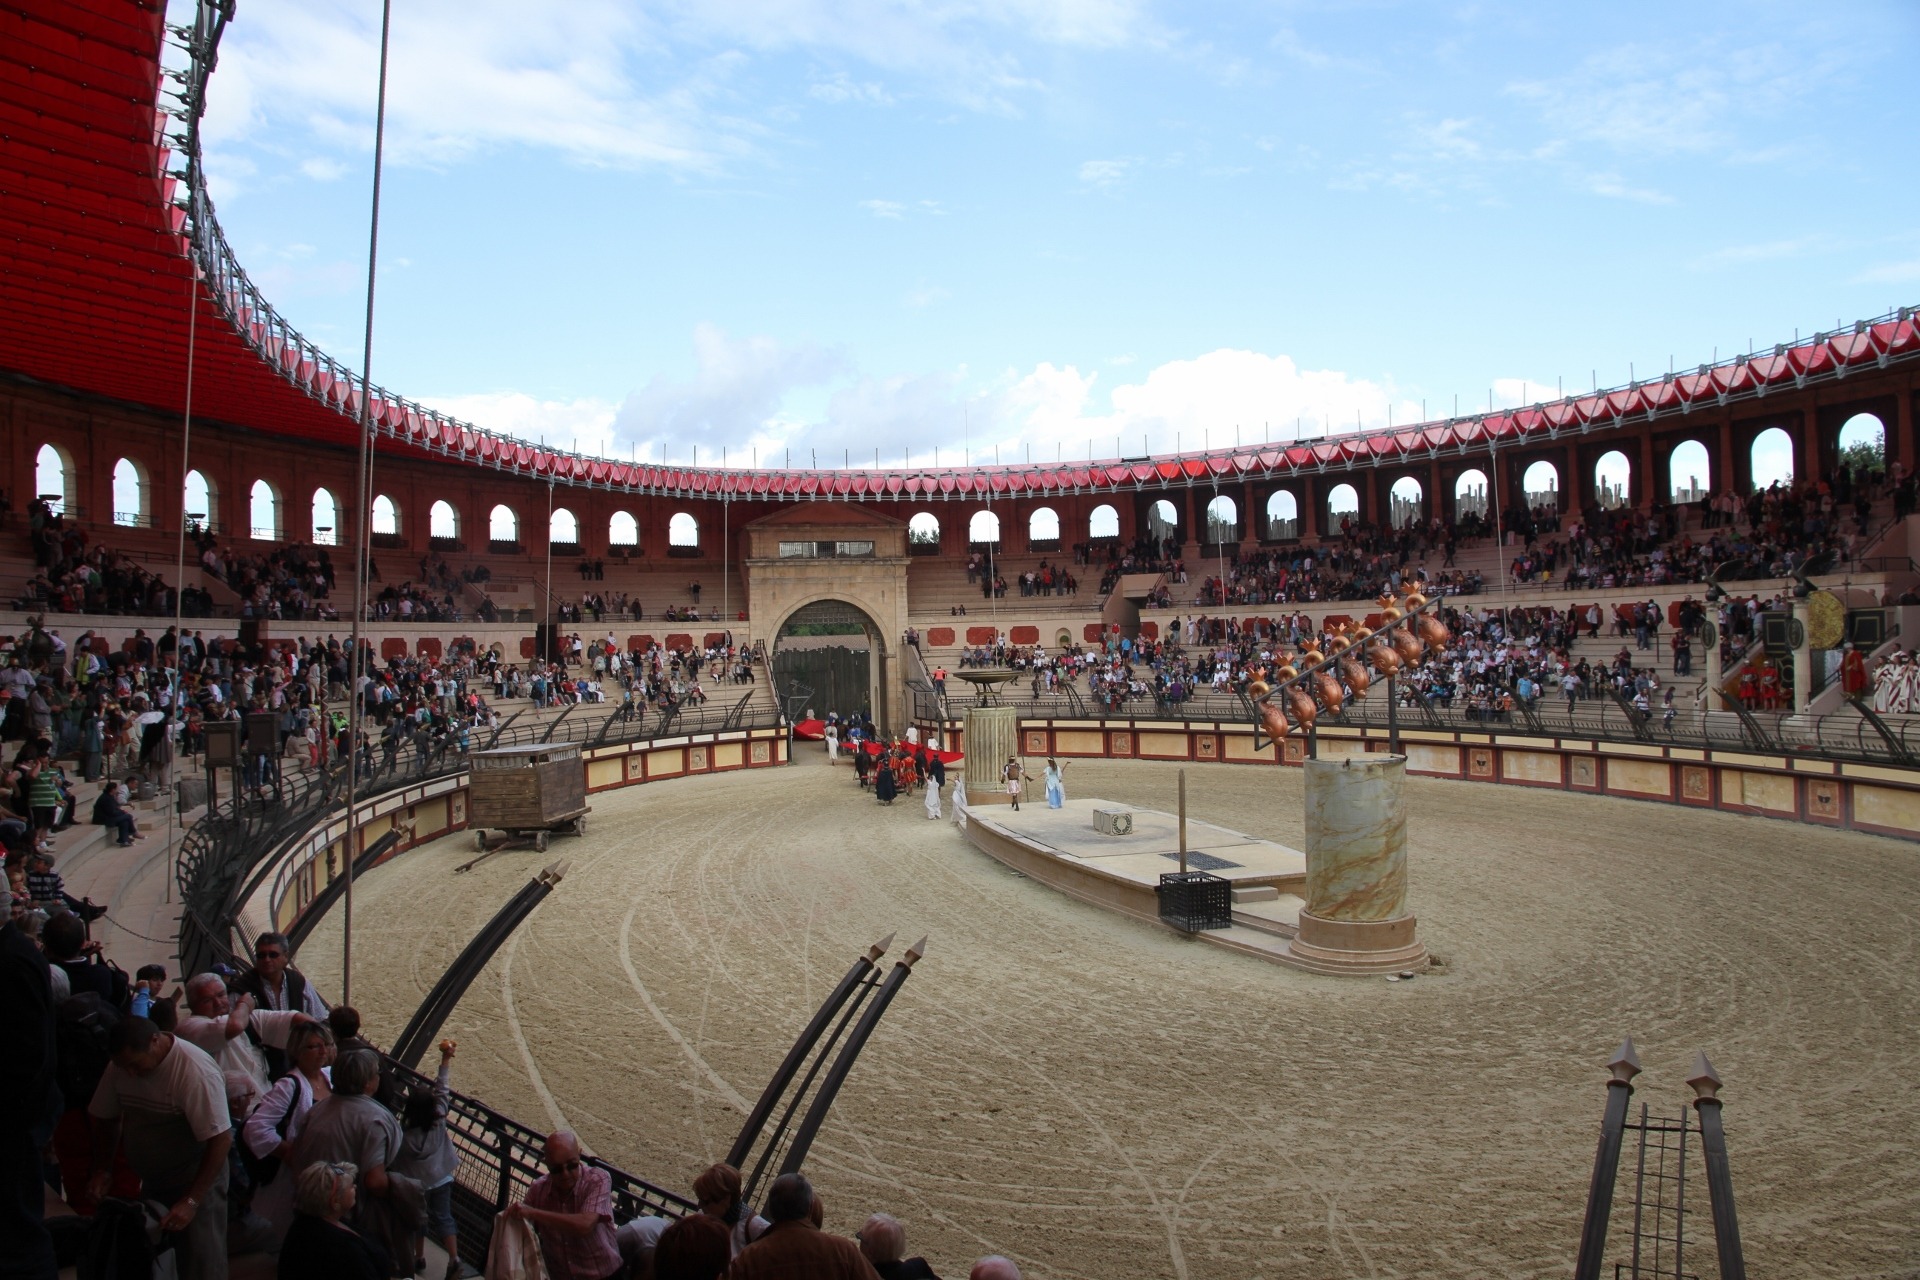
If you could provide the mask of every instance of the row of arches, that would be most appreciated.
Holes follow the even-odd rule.
[[[112,467],[113,523],[133,528],[153,524],[153,489],[148,468],[133,458],[121,457]],[[1774,426],[1758,433],[1750,444],[1749,472],[1754,489],[1791,484],[1796,475],[1795,442],[1786,430]],[[1676,503],[1702,502],[1713,490],[1710,452],[1698,439],[1675,444],[1668,457],[1669,500]],[[76,470],[64,451],[49,442],[36,455],[35,494],[57,512],[70,511],[75,498]],[[1837,441],[1842,461],[1874,467],[1885,457],[1885,426],[1876,414],[1859,412],[1842,424]],[[283,496],[271,482],[259,478],[248,493],[248,529],[254,540],[277,541],[288,537]],[[1624,451],[1610,450],[1594,462],[1591,479],[1594,504],[1611,510],[1630,501],[1633,464]],[[323,485],[311,494],[307,536],[318,545],[337,545],[343,524],[341,501]],[[1522,473],[1521,487],[1527,506],[1559,507],[1564,487],[1558,465],[1538,459]],[[185,476],[182,510],[191,527],[217,522],[217,490],[204,473],[194,469]],[[1390,486],[1388,520],[1395,528],[1425,517],[1428,498],[1418,478],[1402,475]],[[1483,471],[1472,468],[1456,478],[1453,495],[1455,519],[1489,514],[1489,479]],[[1267,498],[1261,535],[1272,540],[1298,536],[1300,514],[1294,495],[1281,489]],[[1231,541],[1241,535],[1239,506],[1231,496],[1217,495],[1204,511],[1208,542]],[[521,516],[507,504],[496,504],[488,514],[489,542],[518,545],[522,539]],[[1028,543],[1044,546],[1062,541],[1059,513],[1044,505],[1028,514]],[[1147,509],[1147,533],[1160,538],[1178,536],[1182,516],[1176,504],[1162,498]],[[461,517],[450,501],[438,500],[429,512],[430,537],[456,541],[461,535]],[[1340,483],[1327,492],[1329,527],[1360,512],[1359,492],[1352,484]],[[607,542],[614,548],[639,547],[639,521],[631,512],[617,511],[608,519]],[[396,537],[401,533],[400,507],[383,493],[372,500],[371,532]],[[554,509],[547,530],[550,542],[567,547],[581,543],[580,521],[568,508]],[[998,514],[981,509],[968,520],[968,543],[993,546],[1002,540]],[[1086,536],[1093,541],[1119,537],[1120,521],[1116,507],[1103,503],[1089,514]],[[670,517],[667,540],[672,548],[698,548],[700,522],[689,512]],[[930,512],[919,512],[909,520],[910,537],[917,543],[938,543],[941,523]]]
[[[134,459],[122,457],[113,465],[113,523],[127,528],[153,524],[152,488],[148,470]],[[70,461],[59,447],[48,443],[36,455],[35,494],[56,513],[65,514],[73,508],[75,473]],[[258,478],[248,491],[247,532],[256,541],[279,541],[289,537],[284,496],[273,483]],[[338,545],[342,527],[343,504],[329,488],[320,485],[311,494],[307,536],[315,545]],[[182,513],[191,528],[204,527],[218,521],[216,486],[205,474],[195,468],[184,477]],[[496,504],[488,515],[488,539],[495,543],[519,543],[521,536],[521,516],[508,504]],[[456,541],[461,535],[461,517],[452,502],[436,500],[429,510],[429,537]],[[390,495],[377,494],[371,504],[371,531],[376,535],[397,536],[401,533],[400,507]],[[608,544],[613,547],[638,548],[640,540],[639,519],[629,511],[617,511],[608,520]],[[679,512],[669,519],[669,545],[677,547],[699,547],[700,521],[689,512]],[[581,523],[571,510],[561,506],[551,513],[548,536],[555,544],[578,544]]]

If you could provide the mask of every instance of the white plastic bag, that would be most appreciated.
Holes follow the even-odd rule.
[[[547,1273],[535,1230],[523,1219],[502,1215],[495,1218],[485,1271],[485,1280],[547,1280]]]

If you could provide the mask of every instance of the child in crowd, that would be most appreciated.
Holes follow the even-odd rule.
[[[425,1230],[416,1244],[415,1272],[425,1268],[424,1238],[431,1234],[448,1253],[447,1280],[453,1280],[461,1274],[456,1226],[451,1211],[451,1193],[458,1160],[445,1124],[450,1104],[450,1066],[457,1045],[449,1040],[440,1042],[441,1059],[432,1089],[417,1086],[408,1094],[402,1113],[402,1145],[392,1171],[414,1178],[420,1183],[426,1198]]]

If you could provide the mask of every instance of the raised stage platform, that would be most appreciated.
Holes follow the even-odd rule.
[[[1074,799],[1058,810],[1046,809],[1044,802],[1024,804],[1017,812],[1004,805],[969,807],[963,829],[971,842],[988,855],[1023,874],[1077,898],[1164,927],[1159,919],[1156,891],[1160,874],[1178,871],[1178,815],[1134,807],[1103,799]],[[1329,972],[1294,955],[1291,947],[1305,891],[1306,859],[1302,850],[1188,817],[1188,868],[1227,878],[1234,889],[1233,926],[1186,935],[1211,944],[1309,971]],[[1103,836],[1093,828],[1094,809],[1125,809],[1133,815],[1133,833],[1123,836]]]

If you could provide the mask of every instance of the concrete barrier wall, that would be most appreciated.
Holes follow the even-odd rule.
[[[1825,760],[1566,737],[1403,729],[1399,735],[1409,774],[1486,784],[1539,787],[1743,813],[1920,841],[1920,770]],[[1252,726],[1241,722],[1033,719],[1021,721],[1019,739],[1026,755],[1300,767],[1307,745],[1301,736],[1256,747]],[[1333,727],[1320,729],[1317,747],[1322,757],[1387,751],[1386,730]],[[966,750],[961,729],[927,723],[922,732],[939,730],[953,749]]]

